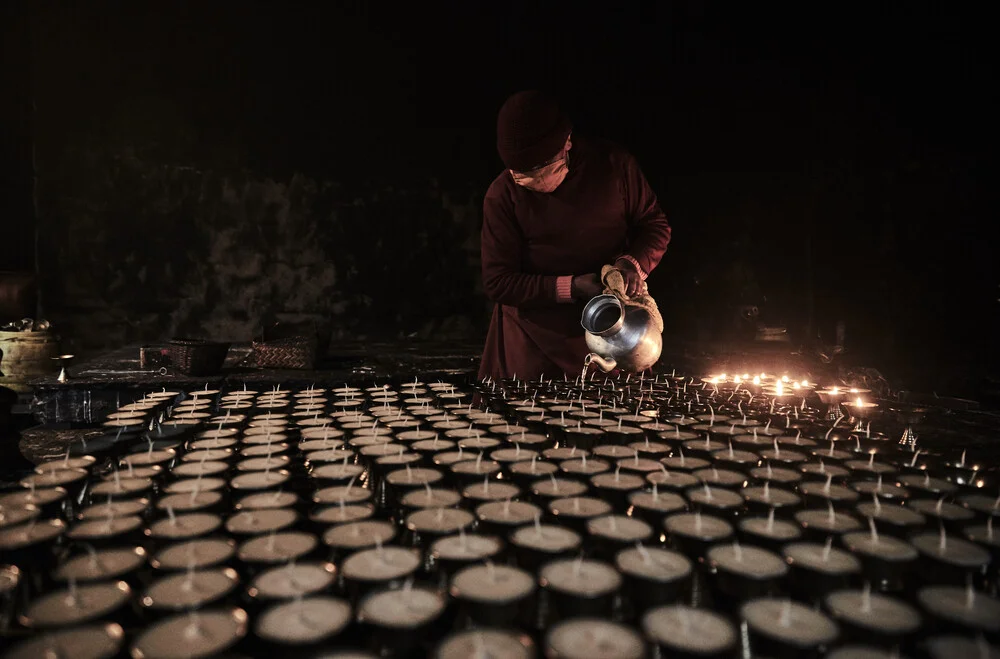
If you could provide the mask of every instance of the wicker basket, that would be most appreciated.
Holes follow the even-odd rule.
[[[259,368],[288,369],[311,369],[315,368],[318,350],[318,341],[316,336],[295,336],[283,338],[265,340],[261,338],[252,340],[252,363]]]
[[[217,342],[193,339],[174,339],[169,342],[171,361],[174,369],[191,376],[203,376],[217,374],[220,370],[225,360],[230,346],[229,342]]]

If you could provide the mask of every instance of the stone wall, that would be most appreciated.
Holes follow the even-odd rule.
[[[365,35],[367,15],[346,12],[338,21],[297,15],[276,5],[250,10],[245,4],[226,1],[196,8],[177,3],[120,6],[116,3],[36,6],[25,28],[30,32],[30,88],[31,156],[22,166],[36,182],[42,312],[61,330],[68,350],[87,351],[178,336],[248,340],[265,320],[330,319],[335,337],[480,336],[485,326],[488,305],[478,293],[478,240],[482,191],[497,166],[492,148],[483,152],[471,135],[462,144],[433,149],[435,133],[408,100],[400,57]],[[366,48],[378,55],[365,70],[349,63]],[[322,25],[322,34],[300,35],[304,25]],[[486,153],[471,168],[468,154]]]
[[[68,339],[68,347],[78,351],[179,336],[247,340],[268,320],[298,321],[316,319],[333,321],[334,338],[441,335],[465,337],[480,332],[487,309],[476,293],[480,197],[472,190],[449,194],[429,181],[412,181],[406,188],[364,182],[350,186],[297,174],[280,181],[246,172],[224,172],[146,160],[132,153],[93,148],[64,151],[41,175],[40,252],[46,312]]]

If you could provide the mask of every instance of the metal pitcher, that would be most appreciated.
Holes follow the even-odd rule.
[[[584,309],[580,323],[586,331],[585,340],[590,351],[585,360],[585,367],[595,363],[603,372],[609,372],[617,368],[636,373],[650,369],[659,358],[662,350],[662,337],[647,311],[640,307],[624,305],[615,295],[600,295],[590,300]]]

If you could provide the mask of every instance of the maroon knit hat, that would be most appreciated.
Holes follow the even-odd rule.
[[[554,98],[540,91],[521,91],[508,98],[499,111],[497,123],[497,147],[502,161],[507,168],[517,171],[526,171],[546,161],[559,153],[572,129],[571,121],[562,111]]]

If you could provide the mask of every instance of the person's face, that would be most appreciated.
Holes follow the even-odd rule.
[[[544,162],[530,169],[522,172],[510,170],[511,176],[516,184],[535,191],[548,193],[554,191],[563,181],[568,173],[568,153],[572,147],[571,134],[558,154]]]

